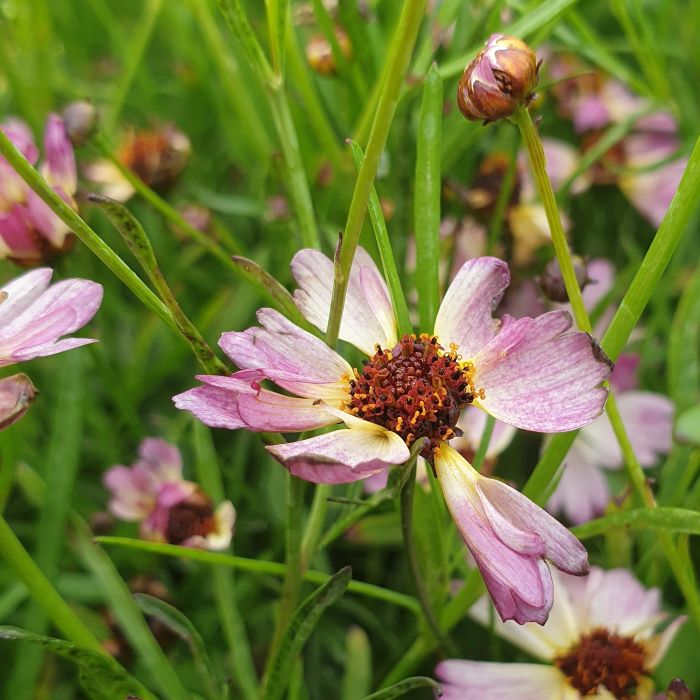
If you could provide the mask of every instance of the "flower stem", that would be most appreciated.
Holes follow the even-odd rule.
[[[381,156],[395,112],[401,88],[425,9],[427,0],[406,0],[386,65],[385,75],[363,161],[356,182],[338,255],[327,333],[327,342],[332,348],[337,343],[343,308],[349,280],[349,274],[367,210],[367,206]]]
[[[44,610],[47,615],[66,638],[79,646],[105,656],[107,654],[98,640],[63,599],[33,560],[2,516],[0,516],[0,554],[15,574],[26,586],[35,600]]]
[[[403,467],[411,471],[401,491],[400,500],[401,525],[405,549],[407,554],[410,568],[425,619],[436,641],[446,653],[455,656],[455,651],[452,644],[443,631],[433,608],[420,567],[412,533],[413,515],[413,499],[416,471],[416,459],[415,457]]]
[[[489,414],[488,414],[477,451],[474,457],[472,465],[475,470],[480,471],[484,461],[491,439],[495,425],[495,418]]]
[[[303,572],[308,567],[318,545],[328,510],[328,497],[331,492],[331,486],[327,484],[317,484],[315,488],[311,509],[303,535],[301,549],[301,566]]]
[[[518,127],[527,148],[531,166],[547,219],[553,244],[575,320],[580,330],[591,333],[591,326],[571,259],[565,233],[560,218],[553,190],[546,169],[546,160],[541,141],[526,107],[520,107],[511,118]]]

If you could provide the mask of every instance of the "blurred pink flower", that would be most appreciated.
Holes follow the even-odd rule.
[[[46,261],[53,255],[67,249],[71,242],[68,237],[69,229],[19,176],[5,159],[0,156],[0,257],[9,259],[24,266],[32,266]],[[45,160],[38,169],[57,194],[77,211],[77,206],[73,198],[77,188],[77,179],[75,157],[62,120],[57,114],[51,114],[48,118],[44,135]],[[39,153],[29,129],[21,120],[9,119],[0,128],[32,165],[36,165]]]
[[[86,338],[60,338],[81,328],[93,317],[101,303],[103,290],[100,284],[84,279],[68,279],[50,285],[52,270],[48,268],[39,268],[19,276],[0,289],[0,366],[5,366],[43,356],[49,356],[96,341]]]
[[[343,423],[345,428],[266,449],[294,475],[316,483],[343,483],[363,479],[407,461],[413,441],[427,439],[420,454],[435,464],[445,496],[469,546],[477,548],[485,562],[490,554],[462,519],[461,512],[476,513],[475,507],[462,503],[471,468],[461,457],[437,464],[441,454],[456,454],[445,443],[460,432],[456,425],[463,409],[472,404],[509,424],[541,432],[560,432],[591,422],[602,410],[607,393],[599,384],[609,375],[609,364],[595,356],[588,335],[569,331],[572,319],[567,312],[555,311],[533,318],[495,320],[492,314],[510,280],[506,263],[486,256],[466,262],[449,287],[438,312],[433,335],[399,337],[387,287],[371,257],[359,248],[351,272],[340,337],[368,355],[361,369],[352,368],[338,353],[270,308],[258,311],[259,327],[223,334],[219,345],[241,370],[229,377],[198,376],[203,385],[174,397],[177,408],[188,410],[209,426],[258,431],[300,432]],[[512,546],[493,544],[524,575],[525,600],[501,605],[502,610],[521,619],[545,619],[549,603],[546,584],[545,545],[509,522],[515,500],[523,513],[528,505],[549,523],[556,522],[519,494],[507,499],[499,485],[488,487],[488,498],[501,498],[494,515],[516,539]],[[322,330],[326,328],[332,294],[333,262],[318,251],[307,249],[296,254],[291,267],[299,287],[294,298],[307,319]],[[495,596],[510,595],[485,563],[486,581]],[[265,378],[297,396],[285,395],[260,387]],[[581,547],[578,572],[585,571],[585,551]],[[560,537],[570,537],[562,526]]]
[[[509,697],[524,700],[564,699],[574,700],[586,697],[651,699],[653,690],[650,674],[660,662],[685,618],[677,617],[659,635],[654,629],[668,617],[661,609],[659,589],[646,589],[625,569],[604,570],[593,566],[589,576],[583,579],[553,572],[554,602],[549,619],[542,628],[531,623],[519,626],[509,622],[494,622],[496,633],[543,663],[494,663],[451,659],[441,662],[435,671],[442,685],[442,700],[504,700]],[[492,625],[489,602],[483,598],[471,608],[470,615],[484,626]]]
[[[209,497],[194,483],[183,479],[181,454],[176,447],[159,438],[145,438],[139,448],[139,459],[130,467],[116,465],[105,473],[103,481],[112,494],[108,507],[113,515],[121,520],[140,522],[140,534],[144,539],[213,550],[226,548],[231,540],[235,518],[235,511],[231,501],[223,501],[215,511]]]

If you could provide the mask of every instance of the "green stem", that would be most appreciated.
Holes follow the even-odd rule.
[[[78,215],[61,197],[56,194],[41,176],[29,163],[0,129],[0,152],[25,182],[76,235],[145,305],[159,316],[168,326],[179,334],[176,324],[170,312],[164,304],[100,237]]]
[[[489,414],[487,417],[486,422],[480,441],[477,451],[474,457],[472,466],[478,471],[481,469],[490,443],[496,421],[494,417]]]
[[[63,599],[33,560],[4,519],[0,515],[0,554],[12,571],[25,585],[35,600],[65,637],[77,645],[102,655],[108,656],[100,643]]]
[[[328,497],[331,492],[331,486],[327,484],[317,484],[315,488],[310,514],[307,520],[302,540],[301,551],[301,563],[302,571],[306,569],[310,563],[320,539],[328,510]]]
[[[451,655],[456,655],[452,645],[443,631],[433,608],[423,575],[421,571],[412,531],[413,517],[413,497],[415,484],[416,466],[416,459],[415,457],[402,468],[410,470],[410,474],[407,478],[400,495],[401,525],[405,550],[408,558],[409,565],[424,616],[434,638],[445,651]]]
[[[541,141],[526,107],[520,107],[511,118],[518,127],[527,148],[531,166],[547,219],[553,244],[575,320],[580,330],[590,333],[592,329],[590,324],[569,252],[568,244],[558,211],[555,196],[546,169],[546,160]]]
[[[379,98],[365,154],[355,186],[338,256],[327,333],[327,342],[332,348],[337,343],[343,308],[349,280],[349,274],[367,210],[367,206],[381,156],[395,112],[404,78],[425,10],[426,0],[407,0],[404,5],[387,63],[386,76]]]
[[[288,568],[284,563],[274,562],[203,550],[122,537],[95,537],[96,542],[106,545],[119,546],[154,553],[159,555],[179,557],[215,565],[225,566],[253,573],[284,577]],[[410,596],[366,582],[352,580],[348,586],[348,591],[371,598],[388,602],[411,611],[416,615],[420,615],[420,606],[417,600]],[[311,570],[303,574],[303,580],[317,584],[324,584],[332,577],[324,572]]]

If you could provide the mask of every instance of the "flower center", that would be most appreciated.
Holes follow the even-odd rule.
[[[440,443],[461,434],[455,425],[463,409],[477,397],[484,397],[483,389],[475,390],[472,378],[474,369],[471,363],[463,361],[454,346],[447,352],[434,336],[423,334],[418,338],[412,334],[403,336],[398,344],[391,350],[384,350],[378,346],[375,355],[364,361],[362,371],[354,369],[354,379],[350,379],[350,397],[344,409],[365,420],[382,426],[400,435],[409,446],[417,439],[425,437],[427,442],[420,454],[430,459]]]
[[[169,517],[165,536],[168,543],[178,545],[195,536],[205,537],[216,530],[216,522],[212,505],[207,496],[200,492],[196,492],[190,498],[172,507],[169,512]]]
[[[599,686],[603,685],[616,698],[623,700],[630,700],[636,696],[636,691],[640,678],[644,675],[645,655],[644,649],[630,637],[617,635],[604,628],[600,628],[583,636],[576,647],[572,648],[569,652],[555,660],[555,664],[568,678],[568,683],[585,696],[595,694]]]

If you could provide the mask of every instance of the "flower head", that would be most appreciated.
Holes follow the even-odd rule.
[[[459,82],[457,95],[459,108],[467,119],[493,121],[510,116],[522,105],[526,105],[532,100],[538,80],[538,65],[535,52],[518,38],[501,34],[492,34],[485,46],[467,67]]]
[[[213,549],[225,549],[231,541],[235,519],[235,511],[231,501],[223,501],[216,510],[207,495],[194,483],[183,479],[181,455],[177,447],[157,438],[145,438],[139,448],[139,459],[130,467],[115,465],[104,474],[104,483],[113,495],[108,506],[111,513],[122,520],[139,522],[142,538],[185,546]]]
[[[603,570],[594,566],[585,579],[555,573],[553,577],[555,593],[550,619],[541,628],[529,623],[519,627],[510,622],[495,623],[496,633],[546,664],[476,662],[451,659],[438,664],[436,673],[441,682],[444,700],[497,700],[508,697],[528,699],[601,697],[623,700],[651,698],[652,684],[649,675],[660,661],[685,618],[678,617],[659,635],[654,630],[667,617],[660,609],[660,593],[658,589],[647,590],[625,569]],[[481,598],[469,613],[480,623],[488,626],[490,617],[488,601]]]
[[[544,432],[566,431],[593,421],[602,410],[607,392],[599,385],[611,370],[585,334],[570,331],[571,319],[567,312],[556,311],[534,318],[496,320],[491,316],[510,279],[506,263],[488,256],[466,262],[450,286],[438,312],[433,332],[400,337],[386,284],[368,253],[359,248],[352,268],[339,337],[367,354],[360,368],[354,367],[315,336],[300,329],[271,308],[258,311],[259,326],[240,332],[224,333],[219,344],[241,370],[229,377],[199,376],[202,385],[173,398],[177,407],[189,411],[209,426],[258,431],[300,432],[343,423],[345,428],[302,440],[267,447],[268,451],[294,475],[316,483],[343,483],[363,479],[408,460],[410,446],[422,439],[421,454],[436,467],[446,492],[464,481],[456,472],[469,466],[437,468],[449,440],[461,434],[457,424],[464,409],[473,405],[514,426]],[[294,298],[307,319],[323,331],[327,325],[332,293],[333,262],[319,252],[309,249],[298,252],[291,267],[299,286]],[[541,586],[538,596],[527,598],[538,620],[548,600]],[[262,382],[267,379],[292,396],[262,387]],[[526,554],[540,561],[547,552]],[[516,558],[521,554],[507,548]]]
[[[50,285],[52,270],[48,268],[40,268],[26,273],[16,278],[0,289],[0,366],[5,366],[43,356],[52,355],[96,341],[86,338],[60,338],[64,335],[75,332],[91,320],[101,303],[103,290],[100,284],[84,279],[69,279]]]
[[[44,202],[19,176],[4,158],[0,157],[0,257],[9,259],[23,266],[33,266],[46,261],[55,255],[68,249],[73,244],[69,229]],[[60,197],[77,211],[77,206],[73,198],[77,188],[77,177],[74,153],[62,119],[56,113],[48,116],[44,136],[45,159],[39,169],[48,183]],[[36,164],[39,154],[28,126],[19,120],[12,119],[5,122],[0,128],[32,165]]]

